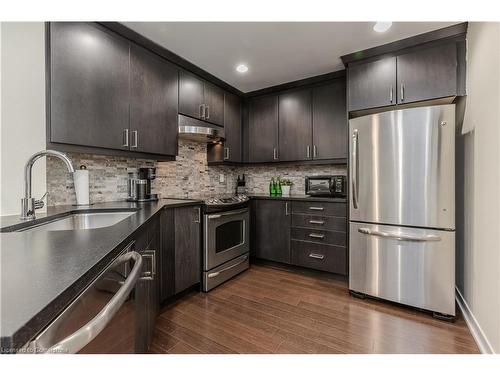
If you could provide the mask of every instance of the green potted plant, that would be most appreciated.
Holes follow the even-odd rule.
[[[287,196],[291,195],[290,194],[290,190],[293,183],[291,180],[287,179],[281,179],[280,177],[280,182],[282,191],[282,195]]]

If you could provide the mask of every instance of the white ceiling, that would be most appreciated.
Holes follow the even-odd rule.
[[[454,22],[396,22],[385,34],[373,31],[373,22],[285,22],[281,23],[237,22],[125,22],[125,25],[242,91],[246,92],[334,71],[342,69],[341,56],[349,53],[394,41],[454,24]],[[236,72],[235,67],[242,62],[250,68],[246,74]]]

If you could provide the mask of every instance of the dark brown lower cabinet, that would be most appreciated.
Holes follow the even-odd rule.
[[[189,206],[167,209],[162,212],[160,220],[161,246],[161,252],[159,262],[159,267],[161,276],[160,285],[160,301],[164,301],[175,295],[200,282],[201,266],[201,206]]]
[[[290,226],[291,220],[290,211],[290,202],[279,200],[264,200],[256,200],[253,206],[255,211],[253,216],[254,220],[253,224],[254,228],[254,239],[252,247],[256,257],[268,260],[290,264]]]
[[[347,274],[347,250],[345,246],[340,246],[321,244],[305,241],[291,240],[291,250],[292,264],[323,271],[325,271],[345,275]]]

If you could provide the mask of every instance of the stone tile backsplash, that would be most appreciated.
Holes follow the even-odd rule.
[[[157,177],[152,186],[153,192],[163,197],[197,198],[221,194],[230,194],[235,192],[237,175],[245,174],[248,193],[267,193],[270,178],[278,176],[290,179],[294,184],[291,193],[304,194],[304,179],[306,175],[337,174],[347,174],[346,165],[270,165],[234,166],[208,166],[206,155],[206,144],[179,140],[179,154],[176,161],[162,162],[140,159],[132,159],[110,156],[67,153],[76,168],[83,164],[88,167],[90,178],[90,202],[98,202],[124,200],[127,195],[127,181],[128,173],[140,167],[157,167]],[[72,177],[58,159],[48,158],[47,165],[47,181],[48,205],[74,204],[76,201]]]

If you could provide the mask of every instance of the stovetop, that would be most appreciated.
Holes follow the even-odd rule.
[[[237,205],[243,203],[250,201],[249,200],[248,196],[244,195],[220,195],[222,196],[218,196],[210,197],[204,200],[205,204],[208,206],[226,206]]]

